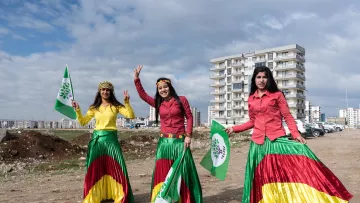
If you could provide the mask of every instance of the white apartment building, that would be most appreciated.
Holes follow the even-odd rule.
[[[348,109],[339,109],[339,117],[342,118],[346,118],[347,124],[350,128],[352,128],[356,127],[360,125],[360,109],[350,108],[346,108]]]
[[[149,115],[149,121],[155,121],[156,120],[155,109],[154,107],[150,106]]]
[[[210,78],[214,81],[210,86],[214,90],[209,93],[215,97],[210,101],[209,114],[212,117],[208,119],[210,124],[212,119],[215,119],[222,123],[237,124],[248,121],[248,100],[253,72],[256,67],[265,65],[271,69],[275,80],[279,88],[283,91],[286,96],[291,112],[295,119],[305,120],[305,96],[304,91],[306,90],[305,83],[305,49],[296,44],[256,51],[244,54],[228,56],[212,59],[209,61],[214,65],[210,69],[211,73]]]
[[[320,122],[321,120],[321,110],[320,106],[312,106],[311,109],[311,115],[310,115],[312,119],[312,122]]]
[[[305,122],[307,123],[311,123],[313,122],[311,110],[312,109],[311,102],[309,101],[305,101]]]

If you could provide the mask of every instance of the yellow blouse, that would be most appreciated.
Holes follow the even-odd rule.
[[[79,107],[76,111],[77,119],[82,126],[84,126],[93,118],[95,118],[96,124],[95,130],[117,130],[116,122],[117,118],[117,114],[119,113],[125,117],[131,119],[135,118],[135,115],[129,101],[125,101],[123,106],[116,107],[112,105],[104,106],[100,105],[99,109],[93,109],[89,108],[85,116],[82,115],[81,110]]]

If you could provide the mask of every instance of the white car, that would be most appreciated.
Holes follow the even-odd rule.
[[[295,122],[296,122],[299,133],[302,134],[306,133],[305,124],[300,120],[296,119]],[[285,121],[283,119],[282,123],[284,130],[285,128],[286,135],[290,135],[291,134],[289,129]],[[251,129],[250,134],[254,133],[253,132],[253,129]]]

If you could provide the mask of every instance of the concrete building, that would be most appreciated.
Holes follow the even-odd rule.
[[[248,100],[253,72],[256,67],[265,65],[271,69],[275,80],[278,86],[284,93],[288,102],[291,112],[295,119],[305,120],[305,95],[304,93],[306,89],[305,84],[305,49],[297,44],[291,45],[250,52],[250,53],[227,56],[209,60],[214,65],[210,69],[211,73],[210,78],[214,81],[210,85],[214,90],[209,93],[215,97],[210,101],[211,105],[209,111],[211,118],[208,118],[209,124],[213,118],[222,123],[237,124],[248,121]]]
[[[321,110],[320,106],[312,106],[311,111],[312,122],[321,122]]]
[[[360,109],[350,108],[346,108],[348,109],[339,109],[339,117],[342,118],[346,118],[347,124],[350,128],[354,128],[355,127],[360,126],[360,119],[359,117],[360,113]]]
[[[195,107],[191,107],[191,110],[193,118],[193,127],[197,127],[200,126],[201,122],[200,117],[200,112],[196,110],[198,109]]]
[[[305,122],[307,123],[311,123],[312,121],[311,106],[311,102],[309,101],[305,101]]]
[[[151,106],[150,105],[149,116],[149,121],[155,121],[156,119],[155,108]]]

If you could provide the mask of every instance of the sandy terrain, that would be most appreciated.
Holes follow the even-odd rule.
[[[25,174],[0,178],[0,202],[25,202],[30,203],[61,202],[68,202],[70,203],[81,202],[84,168],[61,171]],[[318,157],[335,173],[354,196],[352,202],[356,203],[360,201],[360,131],[356,130],[327,134],[323,137],[315,139],[308,139],[308,144]],[[207,171],[199,165],[201,158],[205,155],[206,151],[195,151],[194,155],[203,189],[204,198],[204,202],[223,202],[236,203],[241,202],[242,188],[244,177],[244,171],[249,143],[245,142],[242,144],[238,144],[232,148],[230,165],[226,181],[220,181],[213,177],[211,177]],[[149,158],[144,160],[126,160],[133,190],[135,196],[136,202],[148,202],[150,188],[151,174],[154,163],[153,158]]]

